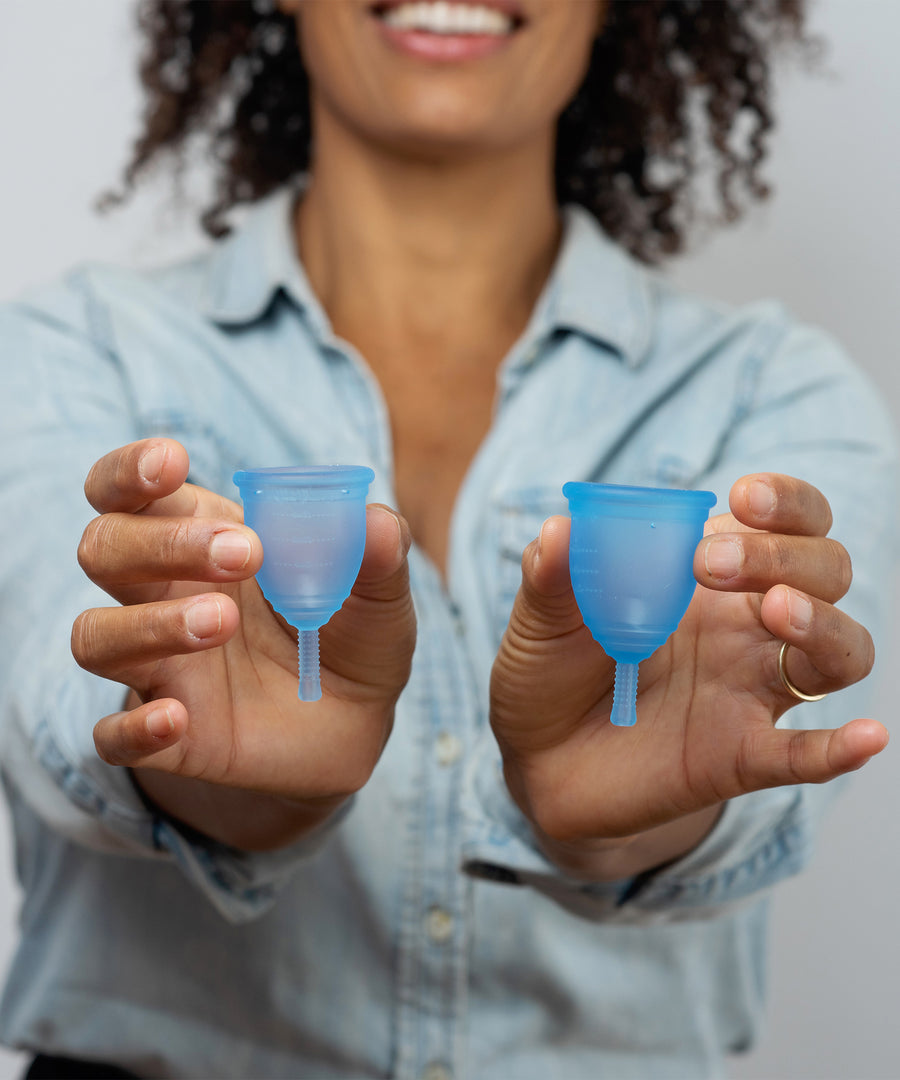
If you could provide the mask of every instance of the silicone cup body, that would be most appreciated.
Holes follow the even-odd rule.
[[[648,488],[572,482],[562,488],[569,502],[572,524],[569,561],[572,585],[582,616],[593,637],[618,664],[635,665],[655,652],[677,627],[690,602],[696,585],[692,570],[694,552],[716,497],[712,492]],[[632,697],[636,689],[636,672],[617,672],[617,680]],[[614,708],[614,722],[624,723],[621,713]],[[633,704],[629,722],[634,723]]]
[[[300,632],[301,697],[306,701],[319,698],[317,630],[338,610],[349,595],[361,565],[366,535],[365,501],[374,472],[365,466],[325,466],[242,470],[233,474],[244,504],[245,523],[257,533],[263,545],[264,561],[256,578],[269,604]],[[304,646],[309,650],[315,645],[314,686],[312,661],[307,657],[306,685],[304,689]]]

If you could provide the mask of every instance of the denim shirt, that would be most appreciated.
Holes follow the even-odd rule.
[[[302,842],[275,853],[248,855],[181,828],[141,800],[127,773],[99,760],[90,735],[97,719],[122,707],[123,687],[78,670],[68,651],[71,623],[80,610],[112,603],[79,572],[74,552],[91,513],[81,489],[90,464],[112,448],[154,434],[175,437],[190,451],[192,481],[236,498],[230,477],[237,467],[344,461],[375,469],[371,499],[393,504],[390,425],[380,388],[361,356],[334,334],[296,259],[289,224],[292,195],[286,190],[257,205],[235,233],[198,258],[162,270],[134,272],[93,265],[0,310],[0,392],[5,557],[0,574],[0,758],[16,831],[17,868],[24,890],[21,937],[0,1009],[0,1038],[14,1046],[120,1063],[144,1076],[529,1080],[717,1076],[725,1052],[750,1045],[762,1010],[766,890],[806,862],[829,787],[774,788],[731,801],[713,832],[687,857],[632,881],[592,885],[569,880],[544,858],[505,788],[487,717],[489,671],[520,580],[520,556],[548,514],[566,511],[561,484],[574,479],[713,489],[724,511],[732,482],[749,471],[770,470],[802,476],[823,490],[834,508],[834,534],[854,555],[856,579],[844,606],[879,634],[894,549],[895,459],[890,423],[871,388],[827,336],[798,324],[773,302],[736,311],[683,295],[623,254],[582,210],[567,208],[564,245],[530,323],[499,369],[493,423],[465,478],[454,508],[446,582],[415,546],[409,560],[420,631],[411,678],[399,702],[392,736],[370,782],[340,814]],[[791,711],[784,723],[819,727],[840,723],[864,711],[865,685]]]

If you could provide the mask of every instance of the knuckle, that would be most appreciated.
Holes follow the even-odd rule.
[[[788,777],[788,783],[795,784],[802,784],[808,779],[806,767],[807,763],[806,745],[807,741],[803,732],[791,732],[787,747],[787,754],[785,764]]]
[[[790,580],[796,567],[797,558],[794,545],[791,537],[778,534],[770,534],[767,543],[767,551],[768,571],[772,580],[780,582]]]
[[[185,552],[190,548],[193,537],[193,533],[189,519],[178,519],[167,524],[160,539],[160,547],[166,566],[182,566],[185,562]]]
[[[756,763],[759,759],[759,738],[755,733],[751,732],[744,737],[739,744],[733,767],[734,783],[735,792],[742,793],[750,791],[759,786],[757,772]]]
[[[136,622],[134,630],[142,652],[153,654],[163,643],[166,637],[165,628],[155,605],[147,604],[132,609]]]

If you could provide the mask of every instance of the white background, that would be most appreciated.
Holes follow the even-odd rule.
[[[781,82],[779,131],[769,175],[776,189],[775,199],[740,228],[722,234],[671,269],[674,277],[691,288],[734,301],[776,295],[802,316],[835,332],[876,380],[896,412],[900,406],[900,371],[897,364],[900,159],[900,64],[900,4],[895,0],[821,0],[812,7],[812,25],[830,41],[825,75],[790,74]],[[133,207],[102,220],[89,209],[94,196],[115,179],[135,129],[138,106],[130,0],[0,0],[0,299],[90,256],[132,262],[158,261],[194,248],[203,242],[190,220],[161,209],[163,183],[139,198]],[[900,1077],[896,1027],[900,1002],[900,950],[895,898],[898,894],[898,745],[865,768],[833,812],[815,864],[804,876],[781,887],[773,898],[770,1023],[758,1049],[734,1066],[735,1075],[750,1080],[874,1080]],[[0,852],[0,965],[14,947],[16,898],[7,842]],[[897,668],[896,646],[880,642],[881,693],[876,715],[890,725],[895,711],[888,681]],[[18,1075],[20,1057],[0,1052],[0,1080]]]

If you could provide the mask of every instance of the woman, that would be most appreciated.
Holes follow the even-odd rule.
[[[726,212],[736,210],[735,176],[754,186],[768,120],[765,63],[770,35],[800,23],[795,5],[598,4],[559,0],[483,4],[283,2],[277,12],[237,3],[147,4],[149,119],[131,174],[211,119],[224,89],[239,101],[226,138],[222,210],[266,195],[240,228],[202,259],[146,275],[92,268],[2,315],[5,400],[23,401],[7,437],[9,536],[5,762],[26,893],[24,936],[1,1009],[4,1039],[54,1057],[52,1076],[98,1060],[141,1076],[538,1077],[716,1075],[724,1052],[749,1042],[759,1006],[763,890],[804,862],[820,797],[815,784],[857,768],[886,744],[882,725],[850,717],[846,697],[819,703],[797,731],[773,725],[802,699],[850,686],[868,673],[888,551],[895,462],[889,426],[869,390],[831,342],[768,305],[733,313],[675,293],[620,250],[650,259],[678,248],[691,155],[686,148],[689,85],[705,87]],[[586,631],[569,587],[561,483],[572,479],[712,488],[724,506],[694,558],[699,589],[677,633],[642,668],[636,728],[609,725],[613,666]],[[323,701],[297,702],[294,636],[266,605],[254,581],[263,553],[232,499],[235,467],[344,460],[376,469],[364,562],[351,598],[322,633]],[[747,115],[756,122],[743,152],[727,141]],[[828,533],[853,537],[856,578],[849,602],[850,557]],[[85,491],[98,516],[87,523],[77,490],[91,463]]]

